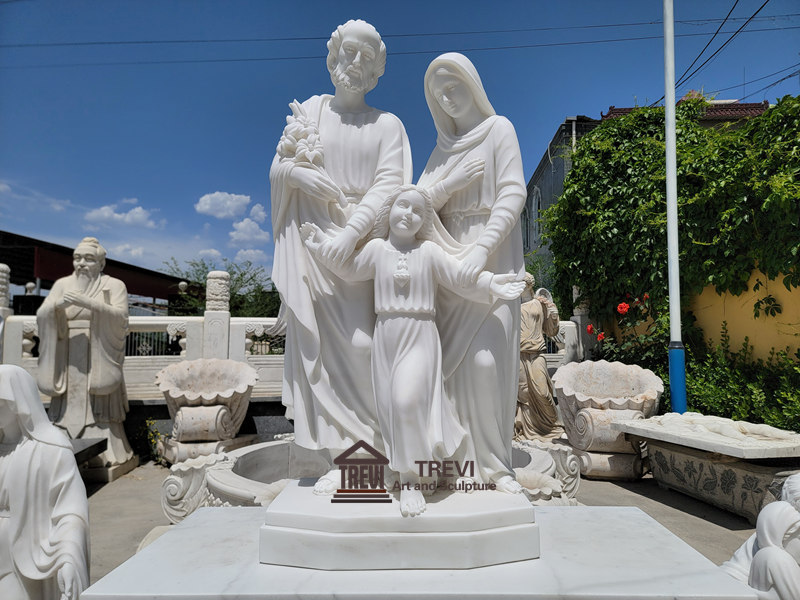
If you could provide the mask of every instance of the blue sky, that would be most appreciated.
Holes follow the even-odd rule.
[[[336,26],[353,17],[370,21],[384,37],[388,52],[387,71],[367,100],[371,105],[395,113],[405,124],[412,147],[416,180],[435,142],[435,130],[424,100],[422,80],[427,64],[442,51],[463,51],[476,65],[495,109],[516,124],[526,176],[530,177],[558,126],[567,116],[581,114],[596,118],[610,107],[651,103],[663,95],[662,3],[658,0],[630,1],[391,2],[211,0],[0,0],[0,229],[70,246],[86,235],[96,235],[116,259],[158,270],[168,258],[248,258],[269,268],[273,254],[268,169],[292,99],[333,91],[325,65],[326,40]],[[719,90],[718,97],[757,102],[800,93],[800,76],[795,75],[766,90],[760,89],[800,69],[800,7],[795,0],[771,0],[737,37],[677,93],[690,89]],[[696,57],[734,4],[734,0],[676,0],[676,71],[679,76]],[[721,32],[695,67],[714,51],[763,4],[762,0],[739,0]]]

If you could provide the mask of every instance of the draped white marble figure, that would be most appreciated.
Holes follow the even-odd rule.
[[[433,60],[424,77],[424,93],[438,133],[437,143],[419,181],[420,186],[430,190],[436,210],[446,231],[460,244],[468,247],[458,278],[463,285],[470,285],[483,269],[496,273],[513,273],[521,280],[524,274],[521,231],[518,220],[527,196],[519,147],[514,127],[506,118],[496,115],[473,64],[462,54],[447,53]],[[443,345],[443,368],[446,394],[454,400],[460,421],[470,433],[463,459],[476,461],[476,479],[482,482],[495,482],[499,490],[518,494],[522,488],[513,478],[511,450],[517,394],[519,352],[520,300],[499,300],[487,305],[466,300],[447,290],[442,290],[437,300],[437,322]],[[469,178],[464,188],[454,185],[458,178],[458,167]]]
[[[272,278],[281,296],[287,328],[282,399],[289,418],[294,418],[296,443],[309,449],[329,450],[336,455],[360,440],[382,449],[371,385],[369,352],[375,319],[371,289],[367,282],[346,282],[311,258],[298,232],[302,223],[311,222],[336,240],[326,250],[326,255],[337,263],[347,258],[372,228],[378,208],[391,191],[411,178],[411,154],[405,130],[399,118],[366,105],[364,95],[374,87],[384,70],[387,50],[373,26],[359,20],[345,23],[334,31],[328,44],[328,66],[336,95],[315,96],[294,107],[270,170],[275,255]],[[317,482],[316,493],[332,493],[340,482],[337,470]]]
[[[438,289],[445,288],[458,295],[489,305],[495,296],[510,299],[518,297],[524,288],[524,282],[514,282],[512,274],[500,276],[484,271],[478,275],[475,286],[461,287],[457,281],[460,263],[430,238],[434,235],[432,202],[424,189],[409,185],[399,188],[389,197],[379,212],[372,238],[352,259],[339,266],[323,257],[325,246],[331,242],[317,226],[307,225],[304,230],[306,244],[320,260],[349,280],[373,280],[375,305],[377,315],[372,348],[372,378],[379,425],[391,471],[400,477],[400,508],[403,516],[414,516],[426,510],[421,483],[431,494],[436,488],[436,481],[423,481],[418,472],[418,461],[444,460],[453,456],[465,439],[465,432],[456,419],[454,408],[443,392],[441,344],[435,322],[435,299]]]
[[[798,536],[800,536],[800,514],[790,503],[783,501],[777,501],[767,505],[760,511],[756,526],[756,550],[753,556],[748,579],[748,585],[759,591],[759,599],[794,600],[800,597],[800,553],[798,553]]]
[[[66,435],[50,423],[42,405],[35,380],[22,367],[0,364],[0,598],[18,600],[77,600],[80,593],[89,584],[88,505],[85,488],[77,468],[70,443]]]

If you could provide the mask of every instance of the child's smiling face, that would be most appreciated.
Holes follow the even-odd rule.
[[[425,202],[421,194],[412,190],[403,193],[397,197],[390,211],[389,218],[389,224],[391,232],[406,237],[414,237],[419,231],[424,223],[425,207]]]

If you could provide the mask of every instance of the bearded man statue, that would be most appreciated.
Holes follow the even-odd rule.
[[[134,463],[134,457],[122,426],[129,408],[123,376],[123,366],[128,320],[128,298],[126,286],[122,281],[104,274],[106,251],[94,237],[86,237],[78,244],[73,256],[74,273],[57,281],[37,312],[37,324],[40,338],[37,383],[42,393],[51,397],[49,416],[55,425],[65,430],[71,438],[104,438],[108,440],[107,450],[91,460],[89,467],[114,467]]]

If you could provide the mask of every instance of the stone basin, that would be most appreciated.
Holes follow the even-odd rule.
[[[656,413],[664,387],[662,380],[651,371],[639,366],[601,360],[567,364],[559,368],[552,379],[559,402],[559,409],[570,444],[578,450],[609,453],[636,453],[637,449],[622,434],[611,427],[612,421],[648,418]]]
[[[197,359],[173,364],[161,370],[156,376],[156,384],[165,397],[168,409],[174,424],[172,437],[178,441],[228,440],[235,437],[245,417],[253,388],[258,378],[257,371],[245,363],[226,359]]]
[[[169,475],[162,484],[162,507],[166,516],[174,523],[180,522],[200,506],[266,506],[293,480],[318,477],[326,473],[330,467],[320,454],[296,445],[291,434],[282,439],[256,444],[228,452],[193,458],[172,466]],[[580,481],[578,460],[567,446],[543,445],[532,440],[521,444],[515,442],[513,450],[513,464],[518,481],[525,487],[528,498],[535,504],[573,505]]]

